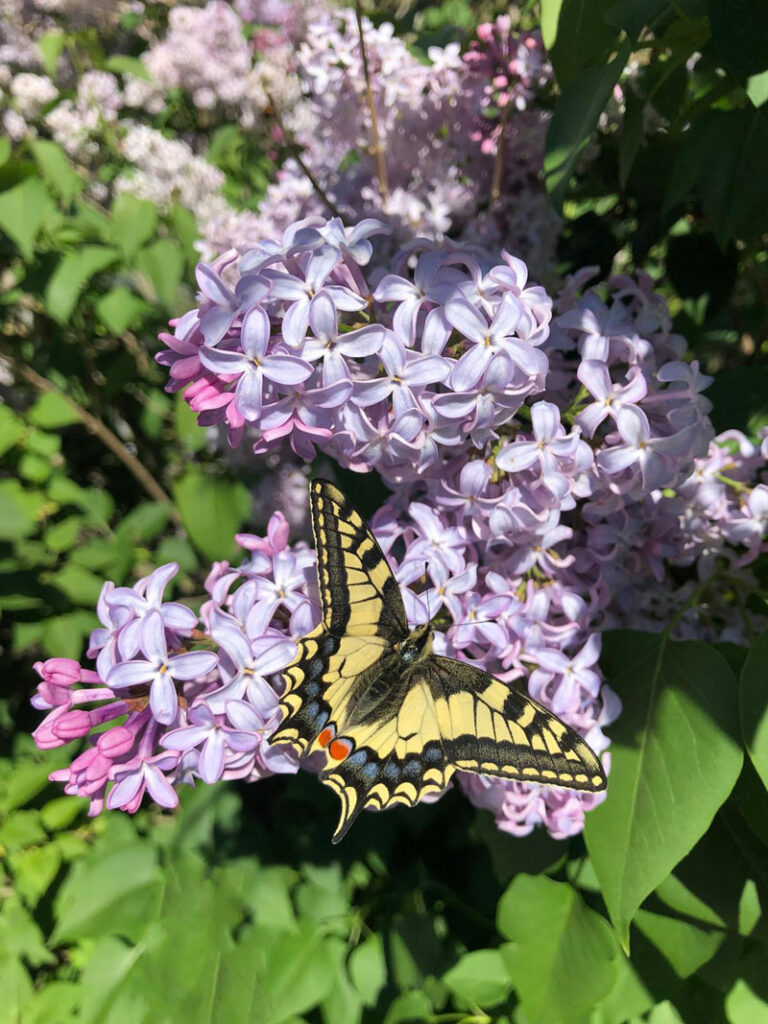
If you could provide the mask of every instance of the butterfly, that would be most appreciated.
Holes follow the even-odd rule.
[[[298,643],[298,655],[284,671],[286,687],[280,701],[284,716],[269,742],[289,745],[298,758],[326,751],[320,779],[341,797],[341,816],[332,841],[340,841],[363,808],[380,810],[400,804],[412,806],[426,796],[441,794],[457,770],[596,793],[607,786],[600,761],[580,735],[531,698],[472,665],[432,653],[434,631],[430,623],[410,630],[400,590],[389,564],[365,521],[337,486],[317,478],[310,483],[312,521],[317,551],[317,572],[322,608],[322,622]]]

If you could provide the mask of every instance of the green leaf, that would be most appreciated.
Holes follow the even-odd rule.
[[[589,1024],[624,1024],[628,1019],[637,1017],[651,1009],[654,1003],[654,998],[641,977],[627,958],[622,956],[618,961],[616,982],[610,991],[600,1002],[594,1012],[595,1016],[589,1018]]]
[[[697,642],[671,643],[664,636],[621,630],[604,636],[602,667],[609,683],[623,701],[623,713],[612,729],[611,766],[607,800],[588,815],[584,838],[611,918],[623,944],[627,945],[630,922],[637,908],[705,833],[715,814],[732,789],[741,769],[742,753],[739,747],[735,679],[726,661],[712,648]]]
[[[184,257],[179,243],[168,239],[161,239],[139,252],[135,260],[136,267],[141,272],[148,298],[152,301],[158,301],[173,312],[178,302],[178,294],[184,268]]]
[[[471,1007],[475,1005],[485,1008],[493,1008],[506,1000],[512,987],[512,982],[502,953],[497,949],[471,951],[461,957],[457,964],[444,974],[443,980],[450,990],[466,1005]]]
[[[425,992],[416,990],[402,994],[395,998],[388,1008],[383,1024],[415,1024],[429,1018],[434,1011],[432,1002]]]
[[[47,838],[45,830],[41,824],[40,815],[37,810],[26,809],[12,812],[0,827],[0,847],[7,852],[12,852],[34,844],[44,842]]]
[[[87,799],[70,796],[61,796],[48,801],[41,809],[40,816],[43,823],[49,831],[56,832],[69,826],[87,809],[89,801]]]
[[[110,241],[120,248],[126,260],[132,260],[138,251],[155,233],[158,220],[158,211],[154,203],[137,197],[127,192],[120,192],[111,207],[111,232]]]
[[[110,291],[99,300],[96,305],[96,311],[103,324],[115,335],[120,335],[130,327],[137,328],[150,308],[147,303],[122,284]]]
[[[233,951],[222,959],[215,996],[214,1013],[210,1020],[219,1024],[247,1024],[253,1020],[263,1024],[286,1024],[294,1017],[304,1013],[321,1003],[333,988],[335,978],[333,949],[313,922],[303,921],[297,933],[280,934],[253,928],[246,933]]]
[[[120,935],[137,942],[143,933],[163,886],[163,874],[158,864],[154,850],[148,844],[135,842],[115,849],[107,845],[95,850],[85,859],[74,864],[58,892],[55,900],[56,920],[51,943],[56,945],[109,935]]]
[[[33,453],[27,452],[22,457],[19,463],[18,469],[18,473],[21,478],[35,484],[42,484],[48,479],[52,472],[53,468],[48,458]]]
[[[375,1007],[380,993],[387,981],[387,969],[382,936],[376,932],[352,950],[349,957],[349,975],[354,986],[365,1005],[371,1008]]]
[[[668,4],[668,0],[617,0],[607,12],[605,18],[608,23],[627,32],[633,41],[637,41],[645,27],[651,24],[656,17]]]
[[[758,996],[744,979],[739,978],[725,997],[725,1011],[729,1024],[768,1024],[768,1002]]]
[[[4,231],[16,244],[26,260],[31,260],[34,253],[34,243],[46,219],[55,212],[55,206],[43,182],[37,178],[31,178],[0,194],[0,230]]]
[[[7,136],[0,137],[0,167],[4,166],[10,159],[12,152],[12,148],[10,140]]]
[[[0,958],[0,992],[2,992],[2,1002],[0,1006],[0,1024],[21,1024],[25,1019],[25,1009],[32,995],[33,989],[30,977],[22,963],[14,958]]]
[[[52,192],[61,198],[65,204],[69,204],[82,190],[84,186],[84,181],[80,174],[76,171],[64,150],[53,141],[37,139],[31,145],[32,152],[44,180]]]
[[[630,51],[629,43],[625,42],[614,59],[608,65],[583,71],[567,86],[557,101],[547,135],[544,163],[545,183],[555,209],[561,210],[570,179],[575,170],[580,155],[597,125],[598,120],[627,61]]]
[[[644,138],[644,123],[643,123],[645,103],[633,90],[628,89],[626,95],[625,103],[626,107],[621,131],[619,135],[619,178],[622,189],[626,188],[629,175]]]
[[[245,520],[250,510],[251,501],[249,492],[242,483],[207,474],[191,468],[174,486],[174,496],[185,526],[193,542],[204,555],[212,560],[234,557],[236,550],[233,539]]]
[[[107,70],[117,74],[128,74],[148,82],[152,81],[151,75],[143,61],[138,58],[122,54],[117,54],[110,57],[106,60],[104,65]]]
[[[23,905],[18,895],[12,894],[4,898],[0,915],[0,960],[6,957],[21,957],[35,967],[56,962],[56,957],[46,948],[43,935],[36,922]]]
[[[174,407],[174,417],[177,436],[185,450],[193,453],[202,450],[208,443],[206,430],[197,424],[197,415],[184,400],[182,394],[177,394]]]
[[[37,41],[37,46],[41,56],[45,70],[49,77],[55,80],[57,71],[58,60],[62,53],[66,44],[66,35],[61,31],[55,30],[44,33]]]
[[[103,584],[103,579],[73,562],[68,562],[63,568],[51,577],[51,581],[74,603],[89,607],[94,607],[99,597]]]
[[[616,48],[617,28],[606,20],[606,15],[616,0],[562,0],[557,15],[556,40],[550,49],[550,56],[561,91],[568,90],[583,70],[605,64],[611,51]],[[551,31],[553,13],[548,18],[548,31]]]
[[[40,492],[25,490],[17,480],[1,480],[0,485],[0,540],[14,541],[29,536],[36,531],[39,517],[44,505],[44,497]]]
[[[24,424],[21,418],[14,413],[7,405],[0,405],[0,456],[2,456],[16,444],[23,434],[24,430]]]
[[[70,550],[75,547],[84,523],[83,517],[79,515],[72,515],[48,528],[42,537],[48,549],[59,553]]]
[[[542,36],[545,47],[550,51],[557,40],[558,24],[564,0],[541,0],[540,8],[542,12],[540,16]]]
[[[61,852],[57,846],[51,843],[26,849],[10,855],[9,860],[14,879],[14,888],[30,907],[34,907],[55,878],[61,865]]]
[[[685,921],[641,909],[636,912],[633,922],[638,928],[661,952],[681,978],[687,978],[712,958],[722,944],[726,936],[724,931],[705,930]]]
[[[45,431],[57,430],[63,427],[79,422],[79,418],[63,395],[57,392],[47,392],[40,397],[27,412],[27,417],[31,423]]]
[[[47,618],[42,624],[42,643],[47,654],[52,657],[58,656],[72,658],[77,660],[82,656],[85,639],[92,629],[98,626],[98,618],[92,610],[80,609],[75,611]],[[93,601],[87,601],[89,606],[93,605]]]
[[[545,876],[519,875],[507,889],[498,906],[497,927],[502,934],[516,943],[516,948],[509,951],[508,966],[527,1020],[532,1024],[558,1024],[577,1019],[608,994],[616,981],[620,952],[615,936],[605,920],[586,906],[580,896],[570,885],[553,881]]]
[[[133,543],[148,543],[160,534],[165,528],[170,518],[171,510],[170,506],[166,503],[146,501],[138,505],[127,515],[122,518],[115,532],[119,540],[129,540]]]
[[[742,671],[740,681],[740,709],[741,727],[745,744],[752,762],[764,785],[768,790],[768,629],[758,637],[752,646]]]
[[[53,274],[46,288],[44,299],[47,311],[58,323],[63,324],[68,321],[77,304],[80,294],[89,280],[97,273],[115,262],[119,256],[115,249],[99,245],[87,245],[63,257]]]
[[[163,537],[156,549],[157,564],[164,564],[172,561],[178,563],[181,572],[194,573],[198,566],[198,559],[194,549],[187,539],[177,536]]]

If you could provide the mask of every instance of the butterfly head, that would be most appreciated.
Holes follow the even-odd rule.
[[[426,657],[432,653],[432,645],[434,633],[431,623],[427,623],[412,630],[406,639],[394,646],[403,662],[406,666],[412,665]]]

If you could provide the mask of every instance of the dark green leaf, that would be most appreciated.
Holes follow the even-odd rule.
[[[760,106],[766,99],[766,85],[761,82],[768,70],[768,7],[763,0],[729,0],[728,5],[712,0],[707,0],[707,7],[712,29],[713,41],[727,68],[744,88],[755,106]]]
[[[637,41],[643,29],[651,24],[667,5],[669,0],[619,0],[610,7],[605,16],[605,20],[610,24],[625,31],[633,41]]]
[[[42,395],[27,412],[27,416],[30,422],[44,430],[57,430],[63,427],[79,422],[79,418],[63,395],[57,392],[49,392]]]
[[[0,485],[0,540],[18,540],[34,533],[37,528],[37,522],[44,504],[44,497],[40,492],[25,490],[17,480],[1,480]]]
[[[615,25],[608,23],[606,16],[616,0],[562,0],[557,15],[556,40],[550,48],[550,55],[560,89],[564,92],[569,89],[583,70],[604,64],[610,53],[616,46],[618,33]],[[554,11],[548,17],[548,34],[552,31]]]
[[[624,43],[617,55],[607,66],[583,70],[571,81],[557,101],[547,135],[546,152],[544,161],[545,183],[555,208],[561,210],[566,191],[580,155],[597,125],[599,118],[625,65],[630,52],[629,43]]]
[[[740,682],[740,708],[741,726],[746,746],[753,764],[768,790],[768,630],[762,633],[752,647],[742,670]]]
[[[615,936],[605,920],[586,906],[576,891],[569,884],[556,882],[544,876],[519,875],[507,889],[499,904],[497,918],[499,931],[517,944],[508,954],[509,969],[527,1019],[532,1024],[557,1024],[578,1019],[607,994],[615,983],[621,954]]]
[[[4,455],[7,451],[11,449],[21,437],[24,431],[24,424],[21,418],[14,413],[7,405],[0,405],[0,456]]]
[[[103,246],[87,245],[63,257],[47,285],[45,292],[45,305],[47,310],[56,321],[62,324],[68,321],[78,301],[80,294],[87,283],[94,275],[116,261],[118,255],[116,250]]]
[[[183,520],[192,540],[200,551],[210,559],[232,558],[237,550],[232,539],[241,527],[250,510],[250,494],[242,483],[207,474],[192,468],[174,486],[174,496]]]
[[[45,844],[19,851],[9,857],[9,861],[14,880],[14,888],[29,907],[34,907],[55,878],[61,865],[61,852],[55,844]]]
[[[640,903],[664,879],[704,833],[737,780],[743,757],[739,746],[735,679],[725,660],[712,648],[697,642],[671,643],[663,636],[622,631],[605,636],[601,666],[623,703],[623,713],[612,729],[611,768],[607,800],[588,815],[585,830],[587,846],[610,916],[623,943],[628,941],[629,924]]]

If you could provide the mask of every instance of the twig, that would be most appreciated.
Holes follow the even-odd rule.
[[[153,499],[170,507],[170,514],[175,523],[180,524],[181,519],[170,497],[135,455],[131,453],[115,433],[106,426],[103,421],[90,413],[46,377],[39,374],[30,366],[13,358],[13,364],[23,378],[42,393],[56,394],[65,402],[87,430],[99,439],[123,464]]]
[[[380,195],[383,203],[387,201],[389,194],[389,186],[384,149],[382,145],[378,127],[378,123],[364,37],[361,0],[356,0],[355,9],[360,45],[366,91],[366,99],[369,111],[370,121],[371,149],[376,161]]]
[[[510,104],[508,103],[501,109],[500,120],[500,129],[498,137],[493,172],[490,194],[490,205],[494,204],[500,197],[502,176],[504,165],[504,149],[506,141],[506,131]]]
[[[266,92],[267,99],[271,108],[272,115],[283,136],[286,146],[304,174],[310,182],[318,196],[325,204],[333,216],[343,219],[340,211],[304,160],[301,153],[301,149],[294,137],[284,123],[274,100],[270,93]]]

